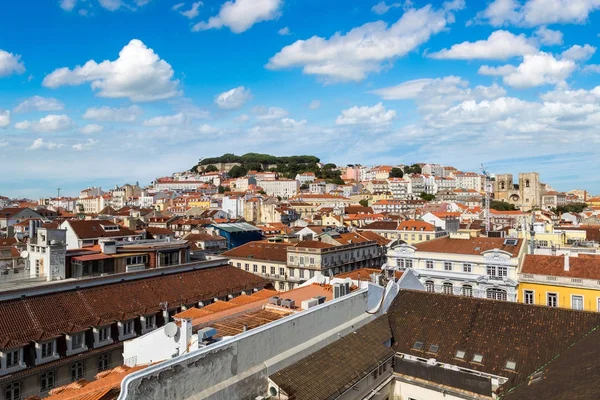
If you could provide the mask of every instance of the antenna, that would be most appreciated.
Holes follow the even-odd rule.
[[[480,169],[485,178],[485,217],[486,235],[490,236],[489,235],[490,227],[490,209],[491,197],[492,187],[490,179],[490,173],[485,169],[483,164],[481,164]]]
[[[60,194],[61,188],[57,188],[57,193],[58,203],[57,210],[57,214],[60,215]]]

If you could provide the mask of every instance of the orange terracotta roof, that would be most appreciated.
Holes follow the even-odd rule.
[[[595,257],[590,258],[586,257],[569,257],[569,271],[565,271],[565,256],[526,255],[522,269],[522,273],[577,278],[600,280],[600,259]]]
[[[478,237],[466,239],[458,238],[443,237],[414,245],[418,251],[426,252],[443,253],[458,254],[479,255],[485,251],[497,249],[510,253],[512,257],[517,257],[523,243],[523,239],[517,239],[517,244],[514,246],[504,244],[505,238],[498,238]]]

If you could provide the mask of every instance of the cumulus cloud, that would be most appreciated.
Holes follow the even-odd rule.
[[[88,139],[87,142],[74,144],[72,147],[74,150],[79,151],[89,150],[93,148],[97,143],[98,145],[98,141],[93,139]]]
[[[533,26],[546,25],[556,23],[582,23],[586,22],[590,13],[600,8],[600,2],[596,0],[529,0],[522,2],[515,0],[493,0],[485,10],[477,14],[475,20],[481,22],[486,22],[493,26],[513,25],[526,26]]]
[[[4,110],[0,109],[0,128],[4,128],[10,125],[11,120],[10,115],[11,117],[11,114],[9,110]]]
[[[248,121],[250,118],[247,114],[243,114],[234,118],[235,123],[236,122],[240,122],[240,123]]]
[[[379,15],[382,15],[388,12],[390,9],[402,7],[402,3],[397,3],[387,4],[382,0],[371,8],[371,10],[375,13]]]
[[[60,6],[63,10],[68,11],[72,11],[76,5],[77,4],[77,0],[61,0],[60,2]]]
[[[219,132],[219,129],[210,125],[206,124],[202,124],[202,125],[198,127],[198,131],[202,134],[208,135],[210,134],[214,134]]]
[[[185,115],[181,112],[174,115],[162,116],[157,116],[144,121],[143,124],[145,126],[163,126],[182,125],[185,121]]]
[[[322,103],[318,100],[314,100],[310,102],[309,107],[310,110],[315,110],[319,108],[320,108],[321,104]]]
[[[540,26],[535,32],[535,36],[537,37],[541,44],[546,45],[561,45],[563,42],[563,34],[561,31],[555,30],[550,29],[544,26]]]
[[[395,59],[403,56],[429,40],[431,36],[445,29],[450,18],[449,12],[445,10],[435,10],[429,5],[419,9],[408,9],[397,22],[389,26],[383,21],[371,22],[355,28],[344,34],[338,32],[328,39],[316,36],[306,40],[299,40],[285,47],[271,58],[266,67],[274,70],[301,66],[305,74],[316,75],[328,81],[362,81],[368,74],[380,71]]]
[[[22,121],[15,124],[15,128],[21,130],[30,130],[36,132],[56,132],[68,130],[74,126],[74,122],[66,115],[49,114],[37,121]]]
[[[25,71],[25,67],[23,63],[20,59],[21,55],[16,55],[0,49],[0,77],[8,76],[14,74],[20,74]]]
[[[580,61],[586,61],[596,52],[596,47],[587,44],[583,46],[578,45],[574,45],[568,49],[561,53],[561,58],[565,60]]]
[[[524,35],[515,35],[510,32],[502,30],[499,30],[492,33],[487,39],[474,42],[470,42],[466,41],[462,43],[453,45],[450,49],[444,49],[438,52],[431,54],[430,57],[438,59],[461,59],[465,60],[476,59],[485,59],[504,60],[512,57],[535,53],[539,50],[533,41]]]
[[[245,89],[243,85],[235,88],[228,91],[222,93],[217,96],[214,101],[217,106],[222,109],[237,109],[242,107],[251,97],[251,93],[249,89]]]
[[[0,148],[8,147],[9,146],[9,142],[5,141],[0,141]]]
[[[80,129],[80,132],[84,134],[94,134],[99,133],[103,131],[103,126],[96,124],[88,124],[86,125]]]
[[[525,55],[521,64],[517,66],[510,65],[506,65],[498,67],[492,67],[485,65],[480,67],[478,72],[482,75],[497,76],[501,76],[504,83],[510,86],[518,88],[526,88],[550,84],[560,84],[564,82],[576,68],[575,61],[564,59],[558,60],[551,54],[541,52],[537,54]]]
[[[284,27],[284,28],[279,29],[278,34],[283,36],[290,35],[291,33],[289,28],[288,27]]]
[[[233,33],[241,33],[251,28],[254,24],[275,19],[281,14],[280,9],[283,3],[283,0],[232,0],[224,3],[221,7],[218,15],[212,17],[207,21],[199,22],[192,27],[192,31],[202,31],[212,29],[219,29],[224,26],[229,28]]]
[[[64,109],[64,104],[58,100],[54,98],[41,97],[36,95],[21,102],[13,111],[16,113],[22,113],[36,111],[60,111]]]
[[[266,120],[279,119],[286,117],[288,113],[285,109],[278,107],[269,107],[267,108],[263,106],[258,106],[253,108],[253,112],[258,119]]]
[[[64,145],[53,142],[48,142],[41,138],[39,138],[34,141],[30,147],[27,148],[30,150],[39,150],[44,149],[53,150],[58,149],[64,147]]]
[[[356,106],[342,111],[340,116],[337,117],[336,122],[337,125],[353,125],[360,124],[375,125],[388,124],[396,117],[396,110],[386,110],[386,109],[381,102],[373,106],[364,106],[360,107]]]
[[[583,71],[589,73],[600,73],[600,65],[598,64],[592,64],[584,66]]]
[[[99,121],[114,122],[133,122],[143,113],[140,107],[134,105],[127,108],[112,108],[105,106],[98,108],[88,108],[82,117],[85,119],[90,119]]]
[[[163,60],[152,50],[139,40],[133,39],[121,50],[117,59],[113,61],[106,60],[100,63],[90,60],[82,66],[77,66],[72,70],[66,67],[57,69],[45,77],[43,81],[43,87],[56,88],[67,85],[73,86],[91,82],[91,88],[97,92],[98,96],[112,98],[128,98],[134,101],[150,101],[164,99],[180,95],[179,80],[173,80],[174,72],[170,64]]]
[[[192,19],[198,16],[199,14],[199,9],[203,4],[202,0],[197,2],[194,2],[189,10],[185,11],[180,11],[180,14],[188,18],[188,19]],[[177,4],[176,6],[181,6],[184,4],[182,2],[181,4]],[[173,7],[176,11],[178,7],[177,8]]]

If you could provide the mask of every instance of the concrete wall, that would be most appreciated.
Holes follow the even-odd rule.
[[[292,316],[241,334],[235,337],[151,367],[128,376],[122,383],[120,399],[163,399],[167,400],[184,399],[252,399],[267,392],[268,376],[332,342],[340,336],[353,331],[375,318],[377,316],[365,313],[369,302],[369,292],[365,289],[361,289],[349,295],[331,301]]]

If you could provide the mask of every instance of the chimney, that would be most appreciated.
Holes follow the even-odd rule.
[[[570,271],[569,253],[565,252],[567,253],[564,253],[564,271]]]
[[[180,321],[181,325],[180,327],[180,331],[179,346],[180,344],[179,353],[180,355],[189,352],[189,347],[191,343],[192,329],[192,320],[189,318],[181,318]]]

